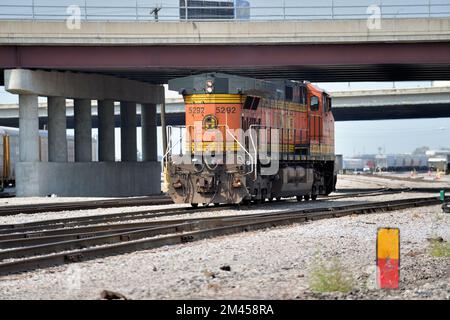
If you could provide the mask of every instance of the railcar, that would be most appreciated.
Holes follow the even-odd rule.
[[[190,203],[194,206],[200,204],[238,203],[252,201],[258,202],[296,196],[298,200],[316,199],[318,195],[327,195],[335,189],[336,180],[334,146],[334,122],[330,95],[309,83],[284,80],[262,80],[219,73],[207,73],[169,80],[169,89],[178,91],[184,97],[186,124],[178,140],[174,139],[172,126],[167,129],[168,145],[164,158],[168,174],[168,193],[176,203]],[[181,146],[178,152],[174,152],[176,145]]]
[[[10,127],[0,127],[0,170],[1,174],[0,187],[0,191],[7,187],[13,187],[15,184],[15,165],[18,160],[19,162],[19,129]],[[39,130],[39,161],[46,162],[48,161],[48,131],[44,130]],[[67,135],[68,147],[68,161],[73,162],[75,157],[74,152],[74,135]],[[97,161],[97,142],[96,138],[92,138],[93,160]]]

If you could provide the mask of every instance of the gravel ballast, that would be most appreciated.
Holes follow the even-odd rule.
[[[450,215],[443,213],[439,205],[378,214],[362,215],[315,221],[309,223],[239,234],[168,247],[105,258],[21,274],[0,277],[0,299],[99,299],[103,290],[117,291],[130,299],[298,299],[365,299],[370,298],[393,299],[450,299],[450,285],[449,258],[433,257],[429,252],[430,239],[440,237],[446,242],[450,242]],[[401,234],[401,290],[383,291],[374,288],[375,270],[375,247],[376,231],[378,227],[399,227]],[[343,271],[351,274],[353,279],[351,292],[345,293],[314,293],[310,287],[310,274],[317,266],[316,255],[325,260],[337,259],[341,262]]]

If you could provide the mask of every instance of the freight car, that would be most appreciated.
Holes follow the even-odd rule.
[[[238,203],[251,201],[258,202],[295,196],[300,200],[316,199],[318,195],[327,195],[335,190],[336,180],[334,146],[334,120],[331,109],[331,98],[327,93],[306,82],[297,82],[285,80],[261,80],[218,73],[206,73],[177,79],[169,80],[169,89],[178,91],[184,97],[185,105],[186,127],[178,140],[174,141],[172,133],[173,128],[168,128],[168,148],[164,158],[167,168],[169,184],[168,191],[175,203],[190,203],[194,206],[200,204]],[[175,145],[183,145],[181,155],[174,154]]]
[[[19,159],[19,128],[4,127],[0,127],[0,165],[2,177],[1,179],[0,190],[6,187],[11,187],[15,185],[15,164]],[[48,161],[48,132],[45,130],[39,130],[39,160],[44,162]],[[68,161],[74,161],[74,139],[73,135],[67,135],[68,147]],[[93,160],[97,160],[97,142],[95,138],[92,139],[93,153]]]
[[[386,155],[377,155],[375,161],[375,165],[377,170],[384,171],[408,171],[412,170],[425,171],[428,169],[428,157],[423,154],[414,155],[408,154],[390,154]]]

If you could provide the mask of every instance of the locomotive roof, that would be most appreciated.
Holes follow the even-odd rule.
[[[244,94],[268,97],[276,97],[280,95],[284,95],[286,87],[305,87],[307,83],[294,81],[276,79],[264,80],[221,73],[204,73],[202,74],[195,75],[169,80],[169,89],[177,91],[181,94],[185,95],[194,94],[202,94],[206,93],[206,84],[208,80],[213,81],[214,93],[219,94]]]

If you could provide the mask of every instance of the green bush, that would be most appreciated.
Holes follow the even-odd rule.
[[[312,291],[319,292],[347,292],[351,291],[353,284],[353,280],[350,274],[344,271],[343,267],[338,259],[334,258],[327,262],[320,259],[316,257],[311,268],[309,279],[309,284]]]
[[[450,244],[446,242],[442,241],[432,241],[429,248],[430,250],[430,254],[435,257],[443,257],[450,258]]]

